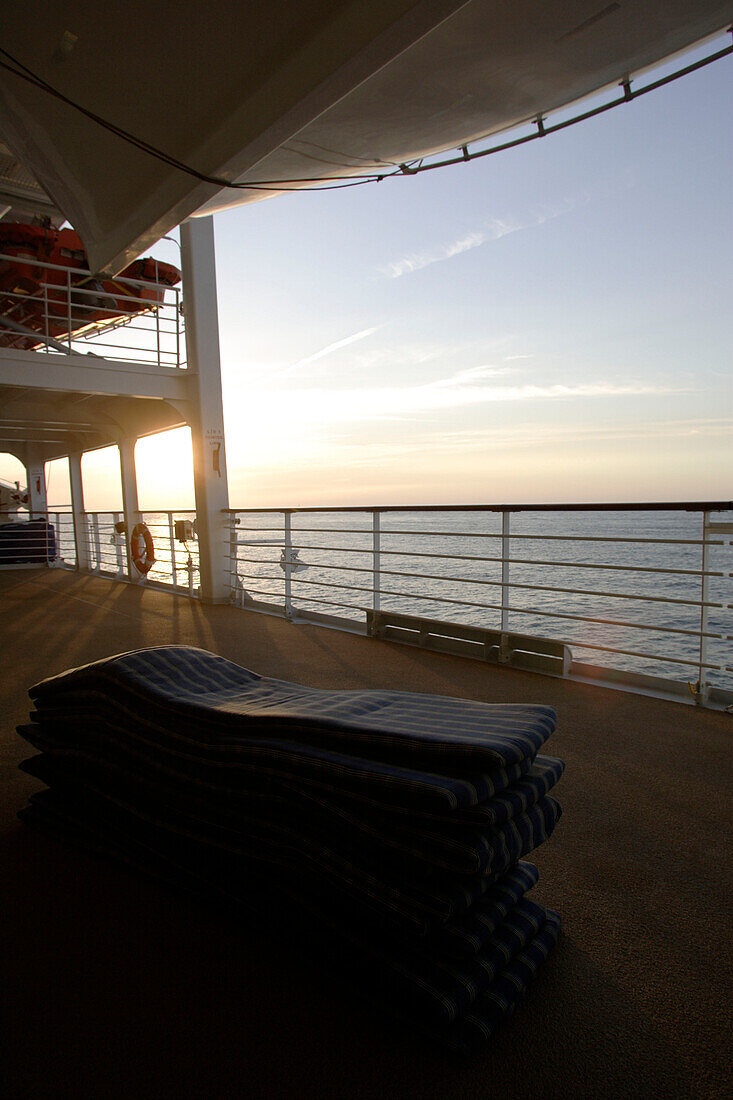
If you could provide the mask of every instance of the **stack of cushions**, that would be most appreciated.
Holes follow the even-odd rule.
[[[562,774],[563,762],[537,753],[555,727],[554,710],[540,705],[495,705],[437,696],[385,691],[322,691],[261,677],[209,652],[177,646],[143,650],[106,659],[43,681],[30,690],[36,709],[19,733],[41,752],[20,766],[47,785],[20,814],[26,820],[118,858],[165,881],[236,905],[265,920],[268,927],[336,963],[370,1000],[418,1024],[453,1048],[465,1050],[488,1038],[514,1007],[559,935],[559,916],[526,897],[538,878],[537,868],[522,859],[551,835],[562,809],[549,793]]]

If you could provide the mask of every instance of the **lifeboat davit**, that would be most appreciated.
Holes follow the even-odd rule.
[[[174,266],[149,257],[135,260],[116,276],[97,278],[89,274],[87,257],[81,239],[73,229],[0,222],[0,316],[34,333],[53,338],[76,336],[103,323],[123,321],[144,312],[148,312],[163,304],[165,289],[180,283],[181,273]],[[31,350],[43,342],[0,324],[0,346]]]

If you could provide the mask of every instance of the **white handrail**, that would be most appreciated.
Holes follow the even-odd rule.
[[[607,655],[609,674],[617,678],[620,670],[648,679],[660,670],[678,668],[684,687],[690,669],[697,669],[697,683],[690,686],[698,702],[705,702],[714,681],[719,687],[730,667],[722,649],[729,640],[720,620],[726,609],[725,589],[730,590],[730,569],[725,567],[733,530],[724,524],[705,524],[701,534],[690,525],[695,519],[680,509],[660,519],[661,506],[635,508],[625,520],[609,508],[598,531],[584,532],[564,522],[583,510],[558,508],[542,533],[510,526],[510,506],[477,512],[461,530],[454,509],[431,508],[432,530],[423,519],[412,530],[404,522],[408,509],[397,510],[404,523],[392,529],[381,509],[324,510],[322,526],[313,522],[314,509],[280,512],[265,509],[258,524],[255,511],[231,515],[231,579],[238,603],[270,611],[287,608],[290,617],[319,620],[317,608],[342,610],[347,616],[340,620],[327,615],[328,623],[354,630],[369,608],[438,618],[447,621],[485,623],[502,631],[515,630],[547,634],[540,624],[554,622],[561,641],[582,656],[584,652]],[[278,577],[277,555],[286,545],[308,571]],[[558,557],[525,557],[519,549],[531,542],[557,547]],[[574,583],[573,569],[591,574],[598,585]],[[485,539],[499,541],[500,554],[481,553]],[[493,588],[501,598],[491,603],[481,593]],[[392,576],[406,582],[393,589],[383,583]],[[470,568],[441,572],[450,561]],[[449,512],[454,518],[448,530],[440,527]],[[500,526],[486,518],[501,512]],[[612,613],[621,600],[623,615]],[[615,588],[612,578],[628,578]],[[643,524],[654,520],[646,536]]]
[[[282,510],[278,527],[268,511],[259,527],[248,512],[246,525],[233,512],[225,535],[232,599],[238,606],[365,632],[367,614],[403,613],[423,619],[427,626],[455,623],[547,638],[555,622],[555,641],[572,651],[567,675],[628,680],[640,690],[684,690],[686,697],[705,706],[733,688],[728,617],[732,608],[733,525],[714,523],[704,514],[702,534],[693,528],[701,514],[670,513],[660,521],[659,509],[607,522],[595,534],[562,529],[568,513],[557,513],[547,534],[530,534],[493,519],[494,530],[485,530],[486,522],[470,516],[462,530],[426,530],[385,530],[385,512],[373,508],[370,526],[358,521],[353,528],[346,512],[342,528],[325,516],[323,529],[307,518],[300,528],[296,510]],[[187,542],[188,562],[183,567],[175,536],[176,520],[194,513],[162,510],[141,515],[153,534],[157,560],[144,583],[195,595],[198,576],[198,544]],[[118,576],[118,548],[112,545],[115,513],[86,513],[85,520],[95,571]],[[527,537],[556,545],[559,559],[514,556]],[[72,562],[73,517],[57,514],[59,551],[65,562]],[[501,539],[502,554],[470,553],[487,538]],[[643,534],[646,520],[655,521],[648,538]],[[571,561],[573,543],[583,560]],[[598,553],[581,553],[580,546],[594,547]],[[587,664],[594,653],[603,665]],[[450,569],[450,562],[463,563],[464,569]],[[461,554],[451,542],[460,536]],[[392,589],[391,577],[402,582]],[[444,520],[438,510],[435,525]],[[485,599],[494,590],[498,599]]]

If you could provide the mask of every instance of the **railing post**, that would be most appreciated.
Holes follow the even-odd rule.
[[[156,324],[157,367],[161,367],[161,345],[160,322],[160,313],[162,302],[157,304],[155,308]],[[158,260],[155,258],[155,275],[156,293],[160,292]],[[163,293],[163,302],[165,297],[165,290]]]
[[[710,570],[710,513],[703,512],[702,532],[701,577],[700,596],[700,623],[698,681],[695,694],[696,705],[705,706],[708,700],[709,690],[709,685],[707,681],[707,637],[709,622],[709,609],[707,605],[709,602],[710,586],[708,574]]]
[[[56,557],[53,563],[47,562],[50,565],[58,566],[60,563],[60,548],[59,543],[60,539],[59,532],[59,516],[58,512],[53,513],[49,512],[46,517],[48,525],[52,526],[55,534],[56,544]],[[50,531],[47,534],[47,547],[50,543]]]
[[[118,577],[124,576],[124,562],[122,554],[122,549],[126,541],[126,535],[122,533],[122,539],[120,539],[120,534],[117,530],[117,525],[121,519],[121,513],[115,512],[113,515],[113,532],[112,539],[115,550],[115,555]]]
[[[285,614],[288,619],[292,619],[293,612],[292,607],[291,575],[292,569],[292,545],[291,516],[291,512],[284,512],[284,550],[285,594]]]
[[[181,327],[180,323],[181,313],[181,300],[179,292],[175,287],[174,305],[176,330],[176,368],[180,369],[181,365],[181,356],[180,352],[181,342]]]
[[[71,351],[72,318],[71,305],[71,274],[68,269],[66,274],[67,284],[67,306],[68,328],[68,343],[69,351]]]
[[[63,523],[64,514],[59,512],[56,516],[57,548],[57,565],[60,567],[64,565],[66,560],[63,553],[61,544],[63,533],[64,544],[67,541]]]
[[[229,520],[230,526],[229,531],[230,561],[230,598],[233,602],[238,599],[239,588],[238,569],[237,532],[237,520],[235,514],[229,513]]]
[[[177,574],[175,550],[174,525],[173,520],[173,513],[167,513],[168,519],[168,526],[170,546],[171,572],[171,580],[174,587],[177,587]]]
[[[44,331],[47,338],[50,337],[49,324],[49,313],[48,290],[47,284],[44,281],[43,286],[44,308],[45,327]],[[50,344],[44,344],[44,351],[48,354],[50,351]]]
[[[374,612],[380,611],[381,597],[381,575],[380,552],[381,516],[380,511],[376,510],[372,512],[373,526],[373,546],[372,553],[373,563],[372,567],[373,571],[373,600],[372,605]]]
[[[502,632],[509,630],[509,602],[510,566],[509,562],[510,552],[510,514],[507,510],[502,512],[501,563],[501,617],[500,628]]]
[[[47,513],[47,523],[52,526],[55,534],[56,548],[56,556],[53,562],[49,561],[47,553],[47,564],[54,567],[59,567],[61,562],[60,553],[60,541],[59,518],[59,513]],[[47,550],[50,545],[50,531],[47,531]]]
[[[91,535],[94,551],[94,556],[95,562],[94,571],[98,573],[101,571],[101,552],[99,530],[99,518],[97,513],[92,513],[91,520]]]

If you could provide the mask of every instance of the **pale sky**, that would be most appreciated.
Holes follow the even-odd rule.
[[[468,164],[345,190],[289,195],[217,215],[215,219],[224,401],[232,507],[374,504],[728,499],[732,496],[731,269],[733,169],[730,116],[733,61],[728,58],[643,98],[540,141]],[[138,445],[142,508],[181,507],[192,504],[186,431]],[[120,506],[115,459],[99,454],[84,463],[88,509]],[[58,504],[65,478],[54,464],[50,497]],[[162,241],[155,254],[177,263],[176,248]]]

